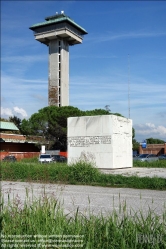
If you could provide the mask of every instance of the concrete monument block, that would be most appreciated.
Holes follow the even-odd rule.
[[[93,116],[73,117],[68,118],[68,134],[67,132],[68,140],[68,164],[79,160],[82,154],[92,155],[95,161],[96,167],[101,168],[109,169],[122,168],[132,167],[132,120],[123,117],[112,115],[101,115],[97,116]]]

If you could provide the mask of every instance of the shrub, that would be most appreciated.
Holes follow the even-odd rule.
[[[81,160],[77,162],[71,165],[70,164],[69,180],[72,181],[78,182],[84,184],[88,183],[95,182],[98,180],[100,174],[98,169],[96,168],[89,162],[88,163],[84,161]]]

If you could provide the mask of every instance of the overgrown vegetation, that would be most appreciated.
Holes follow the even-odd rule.
[[[103,214],[96,216],[89,210],[87,214],[83,214],[77,209],[74,214],[66,214],[63,209],[63,207],[58,204],[58,200],[54,197],[49,197],[45,195],[38,199],[30,199],[27,192],[26,200],[22,203],[20,199],[16,198],[12,202],[8,196],[8,202],[5,206],[3,195],[1,202],[1,246],[8,248],[35,248],[60,248],[58,249],[69,248],[98,249],[158,249],[162,249],[166,248],[166,231],[165,227],[166,221],[166,212],[165,208],[162,216],[156,215],[150,208],[146,216],[141,210],[138,212],[131,215],[131,210],[127,212],[127,208],[126,203],[123,204],[119,203],[119,209],[114,211],[107,216],[103,216]]]
[[[166,160],[158,160],[160,161],[148,162],[143,162],[137,161],[133,161],[133,166],[136,167],[152,168],[166,168]]]
[[[152,138],[147,138],[146,140],[147,144],[163,144],[166,142],[163,140],[154,138],[150,137]]]
[[[114,209],[114,211],[106,216],[102,214],[96,216],[90,210],[83,214],[77,209],[74,214],[70,213],[66,214],[56,197],[56,193],[48,197],[45,193],[40,198],[36,199],[33,195],[33,191],[30,199],[28,188],[26,191],[26,198],[23,203],[18,196],[13,200],[10,199],[10,194],[8,194],[8,199],[6,204],[3,194],[1,197],[1,214],[0,218],[1,236],[1,247],[12,248],[57,248],[61,249],[68,248],[99,249],[128,249],[132,248],[139,249],[166,249],[166,232],[165,228],[166,222],[166,210],[165,208],[162,216],[157,215],[151,208],[146,215],[141,210],[136,213],[128,209],[125,202],[119,204],[119,209]],[[69,166],[65,163],[58,163],[42,164],[38,163],[36,158],[32,159],[23,159],[22,161],[13,163],[7,162],[1,162],[1,180],[25,181],[29,182],[33,181],[37,182],[50,183],[85,184],[92,185],[117,187],[145,188],[150,189],[161,190],[166,189],[166,179],[146,177],[142,178],[134,176],[128,177],[118,175],[104,174],[94,167],[93,163],[85,160],[81,160]]]
[[[81,160],[69,166],[65,163],[59,163],[41,164],[37,162],[28,162],[24,159],[23,161],[13,163],[5,162],[1,162],[1,180],[24,181],[28,181],[28,182],[32,181],[50,183],[58,183],[90,185],[98,186],[117,187],[124,187],[144,189],[166,190],[166,179],[155,177],[151,178],[147,177],[129,176],[130,177],[120,175],[116,175],[108,174],[101,173],[99,169],[94,167],[92,163]]]

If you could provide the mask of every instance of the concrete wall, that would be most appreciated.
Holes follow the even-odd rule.
[[[68,106],[69,104],[69,45],[67,41],[63,40],[61,42],[61,95],[61,106]]]
[[[68,118],[68,164],[72,163],[72,162],[77,160],[84,154],[93,159],[94,158],[95,163],[98,168],[111,168],[109,169],[132,167],[132,120],[117,116],[113,115],[102,115],[100,116],[94,116],[74,117]]]
[[[58,94],[59,76],[59,70],[58,47],[58,40],[51,40],[49,44],[49,74],[48,81],[49,79],[48,91],[48,95],[49,105],[57,105],[58,107]]]
[[[49,105],[64,106],[68,106],[69,104],[69,46],[67,42],[68,41],[55,39],[49,42],[49,82],[48,91]]]

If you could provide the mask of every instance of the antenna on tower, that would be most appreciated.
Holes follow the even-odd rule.
[[[128,117],[130,120],[130,57],[128,53]]]

